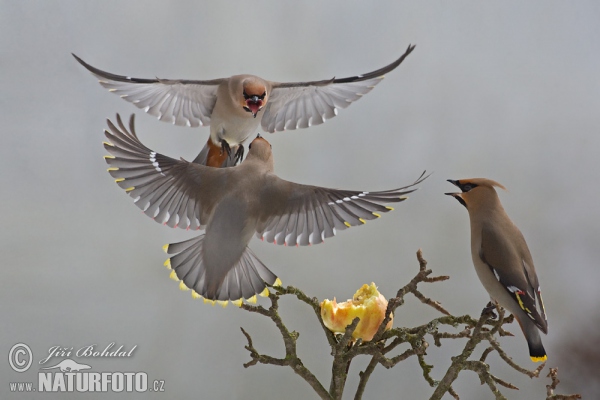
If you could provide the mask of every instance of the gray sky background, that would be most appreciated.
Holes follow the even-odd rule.
[[[597,315],[600,248],[599,184],[600,3],[590,1],[414,2],[267,2],[247,2],[0,1],[0,121],[4,131],[0,151],[0,253],[2,257],[0,354],[4,360],[12,344],[26,342],[34,352],[34,368],[19,375],[0,361],[0,398],[21,398],[8,392],[8,382],[37,380],[38,362],[53,345],[78,348],[88,344],[138,346],[132,359],[87,359],[96,371],[147,371],[150,378],[166,380],[165,394],[115,395],[125,398],[224,398],[303,399],[315,397],[310,387],[289,369],[268,366],[242,367],[249,359],[240,325],[253,335],[257,350],[283,357],[283,346],[272,323],[242,310],[202,305],[168,278],[161,245],[188,238],[192,234],[162,227],[143,215],[107,174],[102,144],[106,117],[136,113],[138,133],[146,145],[169,156],[192,158],[206,141],[208,130],[176,127],[158,121],[103,89],[70,55],[72,51],[94,66],[115,73],[140,77],[208,79],[249,72],[275,81],[297,81],[349,76],[374,70],[396,59],[413,42],[417,49],[368,95],[322,126],[270,135],[278,176],[295,182],[362,190],[389,189],[412,182],[424,169],[434,172],[409,199],[375,222],[342,232],[319,247],[291,248],[268,245],[254,239],[249,246],[287,284],[296,286],[319,298],[348,299],[360,285],[374,281],[388,298],[417,273],[416,250],[421,247],[434,273],[451,275],[450,281],[422,289],[456,314],[479,314],[488,299],[475,274],[471,263],[467,212],[454,200],[442,194],[454,189],[446,180],[480,176],[498,180],[510,190],[500,194],[504,207],[523,232],[535,259],[549,316],[549,335],[543,338],[551,366],[558,366],[559,341],[578,334],[577,325]],[[299,352],[304,362],[328,385],[330,358],[326,341],[309,308],[285,299],[282,314],[289,327],[300,331]],[[377,368],[364,398],[427,398],[432,391],[421,377],[415,358],[389,370]],[[502,366],[494,355],[491,366],[499,376],[518,385],[522,390],[505,394],[513,399],[544,398],[547,379],[529,380]],[[415,326],[437,315],[412,298],[396,314],[395,326]],[[439,380],[460,346],[447,342],[441,349],[431,347],[427,360],[435,365],[433,376]],[[462,373],[455,388],[465,398],[492,398],[473,373]],[[500,341],[513,359],[531,368],[525,341],[516,324],[512,326],[515,337]],[[366,358],[352,365],[345,398],[352,398]],[[105,398],[110,396],[88,393],[77,398]]]

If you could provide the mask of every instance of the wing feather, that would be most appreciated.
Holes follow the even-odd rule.
[[[163,121],[171,122],[176,125],[193,127],[210,124],[210,120],[215,103],[218,85],[225,81],[225,79],[204,80],[182,80],[134,78],[110,73],[91,66],[73,54],[76,60],[89,71],[98,78],[101,85],[130,103]]]
[[[531,257],[521,233],[517,229],[513,234],[521,240],[527,253],[521,255],[514,245],[490,226],[485,225],[482,229],[482,243],[480,253],[480,257],[490,268],[500,283],[525,313],[543,332],[547,334],[547,322],[545,312],[541,298],[541,293],[535,272],[531,267],[527,272],[525,258],[529,259],[532,266]]]
[[[116,180],[117,184],[127,192],[134,199],[134,203],[148,216],[163,224],[184,229],[200,229],[206,222],[206,216],[210,214],[220,191],[224,189],[226,179],[218,178],[231,172],[223,169],[211,168],[181,160],[176,160],[150,150],[140,142],[135,132],[133,114],[131,118],[129,131],[123,124],[119,115],[117,115],[117,126],[110,121],[105,134],[110,142],[103,144],[111,155],[104,158],[110,166],[109,172]],[[210,192],[202,185],[207,181],[211,181]]]
[[[367,221],[379,217],[378,212],[387,212],[393,209],[382,204],[400,202],[406,199],[405,195],[416,190],[414,186],[422,182],[426,177],[424,172],[416,181],[409,185],[396,189],[378,192],[372,192],[341,190],[291,183],[272,175],[269,182],[270,190],[265,190],[265,197],[261,199],[262,210],[257,227],[257,236],[271,243],[291,245],[304,245],[321,243],[324,239],[335,235],[336,231],[363,224]]]
[[[415,46],[410,45],[404,54],[392,63],[380,69],[364,74],[346,78],[306,82],[280,83],[274,83],[271,95],[264,112],[261,123],[264,130],[272,133],[277,131],[298,129],[320,124],[337,115],[337,110],[348,107],[351,103],[357,100],[370,91],[383,79],[384,75],[399,66],[406,57],[411,53]]]

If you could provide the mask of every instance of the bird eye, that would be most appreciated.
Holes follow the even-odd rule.
[[[463,185],[459,188],[464,192],[468,192],[474,188],[478,186],[475,184],[469,183],[467,183]]]

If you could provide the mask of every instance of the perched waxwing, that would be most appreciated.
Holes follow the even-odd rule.
[[[398,67],[415,46],[409,46],[405,53],[394,62],[382,68],[365,74],[339,79],[335,78],[317,81],[280,83],[269,81],[253,75],[238,75],[227,78],[208,80],[156,79],[144,79],[118,75],[100,70],[88,64],[73,54],[77,61],[98,78],[101,85],[122,98],[161,120],[171,122],[176,125],[193,127],[210,125],[210,140],[193,162],[216,167],[233,165],[243,157],[244,150],[242,144],[255,133],[260,123],[266,132],[300,129],[320,124],[337,115],[338,109],[345,108],[368,92],[383,79],[384,75]],[[238,151],[232,151],[236,146]]]
[[[456,199],[467,208],[470,220],[471,232],[471,254],[477,275],[494,303],[498,304],[511,312],[518,322],[528,343],[530,356],[534,362],[545,361],[547,357],[538,329],[547,334],[548,326],[539,283],[530,251],[522,234],[505,212],[494,187],[505,189],[502,185],[492,180],[481,178],[448,180],[460,189],[463,193],[445,193]]]
[[[164,264],[173,270],[174,277],[180,280],[182,289],[193,289],[192,296],[221,301],[251,299],[279,280],[254,254],[247,246],[253,234],[270,243],[291,246],[317,244],[345,229],[379,217],[383,213],[393,209],[382,204],[404,201],[405,195],[415,190],[413,186],[425,179],[424,174],[414,183],[398,189],[374,192],[332,189],[292,183],[275,176],[271,145],[259,135],[250,143],[248,155],[240,165],[228,168],[214,168],[168,157],[151,150],[142,144],[135,133],[133,115],[127,130],[117,114],[117,127],[110,120],[105,134],[109,141],[103,145],[112,155],[104,157],[110,166],[109,172],[143,212],[161,224],[184,229],[205,229],[205,234],[185,241],[165,246],[165,251],[173,256]]]

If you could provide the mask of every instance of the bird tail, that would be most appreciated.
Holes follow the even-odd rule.
[[[547,355],[541,340],[539,333],[536,328],[535,334],[526,336],[529,349],[530,357],[533,362],[539,362],[547,360]]]
[[[547,355],[541,340],[540,332],[538,328],[533,321],[530,320],[526,317],[522,317],[520,318],[516,318],[519,323],[522,330],[527,341],[529,350],[530,357],[533,362],[539,362],[547,360]]]
[[[251,302],[256,299],[255,295],[268,295],[267,285],[274,286],[281,285],[281,281],[266,267],[247,246],[239,259],[223,278],[214,278],[210,270],[211,266],[205,264],[203,257],[204,234],[199,236],[182,242],[165,245],[163,249],[172,256],[165,262],[165,266],[173,270],[170,277],[181,282],[179,287],[183,290],[191,289],[193,298],[204,298],[205,302],[224,301],[230,300],[237,304],[241,304],[241,300],[245,299]]]

